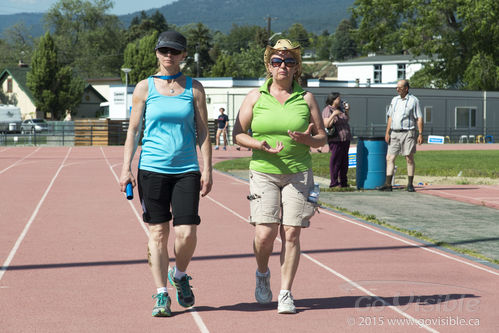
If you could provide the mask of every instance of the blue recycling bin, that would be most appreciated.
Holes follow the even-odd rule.
[[[386,155],[388,146],[384,137],[359,137],[357,146],[356,169],[356,183],[358,189],[373,189],[384,184],[386,177]]]

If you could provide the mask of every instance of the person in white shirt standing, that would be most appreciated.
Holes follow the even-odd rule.
[[[409,192],[415,192],[413,183],[415,168],[414,155],[416,151],[416,142],[420,145],[423,141],[423,118],[418,98],[409,93],[409,80],[399,80],[396,89],[399,96],[395,96],[392,100],[387,113],[388,117],[385,136],[385,140],[388,144],[388,149],[386,159],[387,163],[386,170],[386,179],[383,185],[376,188],[381,191],[392,191],[392,180],[394,172],[396,155],[400,155],[405,156],[407,164],[408,183],[406,189]],[[416,125],[419,133],[416,136]]]

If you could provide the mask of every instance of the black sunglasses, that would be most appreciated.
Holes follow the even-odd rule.
[[[284,59],[278,58],[272,58],[270,62],[273,68],[274,67],[280,67],[283,62],[284,62],[285,66],[290,68],[295,66],[297,65],[297,61],[293,58],[288,58]]]
[[[161,47],[163,48],[158,48],[158,50],[160,53],[165,54],[171,53],[173,55],[178,55],[182,53],[182,51],[180,50],[175,49],[166,47]]]

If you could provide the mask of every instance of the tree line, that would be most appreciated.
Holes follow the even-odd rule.
[[[26,33],[27,29],[21,24],[13,26],[0,41],[0,64],[2,68],[16,65],[19,60],[27,62],[31,69],[27,79],[28,86],[32,91],[39,110],[50,111],[55,119],[61,119],[67,110],[72,111],[79,104],[87,78],[122,76],[121,67],[130,67],[129,83],[134,84],[157,71],[157,61],[153,51],[159,32],[171,29],[178,30],[188,38],[188,54],[183,71],[188,75],[203,77],[260,77],[265,75],[262,58],[265,46],[280,38],[287,38],[314,52],[316,60],[343,60],[373,52],[380,54],[401,54],[426,55],[432,60],[410,79],[413,87],[428,87],[485,90],[499,90],[499,28],[495,21],[499,14],[499,2],[492,0],[442,0],[438,1],[416,0],[388,0],[384,1],[356,0],[350,18],[341,21],[333,34],[327,31],[317,34],[309,32],[297,22],[284,31],[276,33],[260,26],[233,26],[228,34],[211,30],[203,23],[194,23],[183,26],[170,25],[159,11],[149,15],[142,11],[125,29],[115,15],[108,14],[113,5],[112,0],[60,0],[45,14],[46,34],[36,40]]]

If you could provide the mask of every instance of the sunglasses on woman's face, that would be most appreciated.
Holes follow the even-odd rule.
[[[163,48],[158,48],[158,50],[161,54],[165,54],[165,55],[169,53],[172,55],[178,55],[183,52],[182,51],[171,48],[165,47],[161,47]]]
[[[283,62],[284,62],[285,66],[290,68],[295,66],[297,65],[297,61],[295,59],[291,58],[282,59],[280,58],[272,58],[270,62],[273,68],[274,67],[280,67]]]

